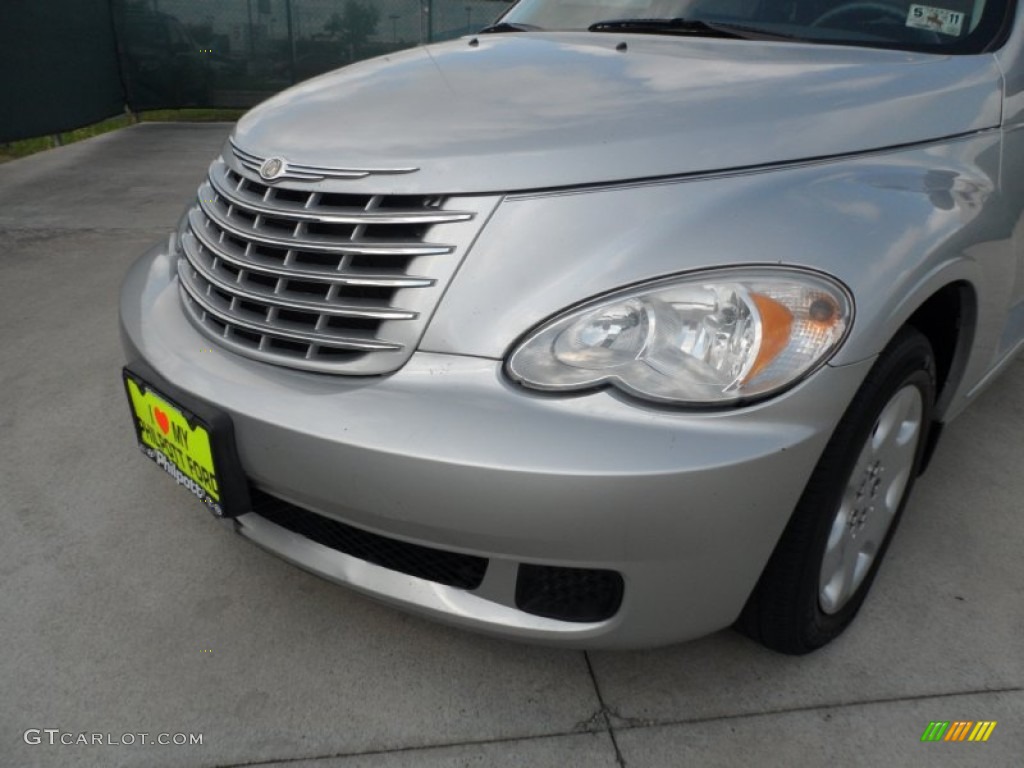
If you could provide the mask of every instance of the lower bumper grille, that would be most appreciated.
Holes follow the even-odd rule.
[[[253,512],[277,525],[325,546],[355,558],[408,575],[449,586],[470,590],[480,587],[488,562],[486,558],[450,552],[401,541],[362,530],[296,506],[253,488],[251,494]]]
[[[488,564],[488,558],[446,551],[402,541],[366,531],[297,506],[252,487],[250,491],[253,513],[278,526],[346,555],[398,572],[447,586],[468,590],[475,590],[482,584]],[[515,591],[515,606],[525,613],[567,622],[597,622],[612,618],[620,608],[624,589],[622,576],[616,571],[527,564],[519,564]]]
[[[516,590],[516,606],[521,610],[531,614],[568,622],[593,622],[602,621],[612,617],[621,605],[624,587],[621,575],[616,571],[523,564],[519,568]]]

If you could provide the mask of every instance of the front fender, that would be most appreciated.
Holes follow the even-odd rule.
[[[856,304],[855,322],[847,341],[831,361],[835,366],[859,362],[877,355],[896,331],[924,301],[945,285],[958,281],[970,285],[978,300],[976,335],[963,382],[979,378],[990,365],[1012,290],[1015,263],[1011,242],[1014,217],[999,192],[1000,136],[996,130],[943,143],[748,172],[586,189],[507,196],[479,238],[438,309],[420,346],[426,351],[502,358],[528,329],[579,302],[631,284],[680,273],[725,266],[776,264],[812,268],[835,276],[850,288]]]

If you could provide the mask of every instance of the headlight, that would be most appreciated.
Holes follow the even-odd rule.
[[[720,405],[772,394],[792,385],[828,359],[844,339],[852,320],[852,301],[842,285],[819,274],[790,269],[768,268],[721,270],[661,280],[604,297],[551,320],[530,334],[515,350],[507,362],[509,375],[527,387],[551,391],[578,390],[607,384],[644,399],[673,403]]]

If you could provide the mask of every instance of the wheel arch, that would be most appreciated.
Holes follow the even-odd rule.
[[[937,381],[937,397],[935,407],[936,421],[943,421],[943,416],[960,384],[966,371],[969,354],[976,332],[977,320],[977,295],[973,286],[965,280],[958,280],[947,284],[933,293],[915,309],[904,324],[914,327],[927,337],[935,354]]]
[[[951,405],[966,372],[969,355],[976,334],[978,307],[978,299],[974,286],[966,280],[956,280],[945,285],[935,291],[912,312],[904,324],[916,329],[928,339],[934,353],[936,372],[936,400],[933,413],[933,422],[929,430],[920,470],[922,474],[929,465],[942,433],[945,414]]]

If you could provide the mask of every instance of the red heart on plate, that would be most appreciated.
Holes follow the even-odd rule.
[[[165,435],[169,432],[170,426],[169,419],[166,413],[157,407],[154,406],[153,410],[155,418],[161,430]]]

